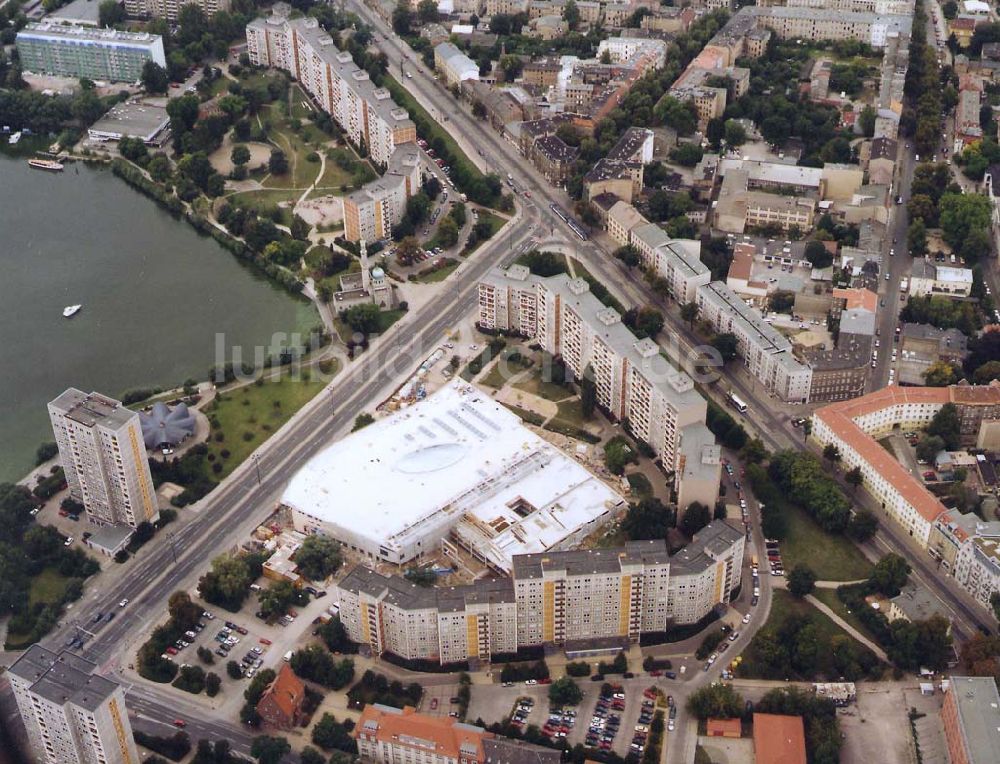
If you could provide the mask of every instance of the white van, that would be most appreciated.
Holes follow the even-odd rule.
[[[283,659],[286,662],[290,662],[293,652],[294,651],[290,650],[284,654]]]

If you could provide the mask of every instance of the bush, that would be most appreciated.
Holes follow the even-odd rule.
[[[578,662],[571,662],[566,664],[566,673],[572,677],[582,677],[589,676],[591,672],[590,665],[585,662],[582,661]]]
[[[136,743],[157,753],[173,761],[179,761],[187,755],[191,749],[190,737],[184,731],[179,731],[168,737],[155,736],[138,730],[133,730],[133,736]]]

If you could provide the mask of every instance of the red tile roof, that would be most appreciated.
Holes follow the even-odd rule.
[[[961,405],[1000,405],[1000,385],[992,384],[988,386],[955,386],[944,388],[890,386],[861,397],[829,405],[816,411],[815,415],[827,425],[839,439],[853,449],[880,474],[887,478],[905,500],[928,522],[933,522],[945,509],[944,505],[917,479],[855,422],[857,418],[897,404],[915,404],[924,403],[940,405],[951,402]]]
[[[258,709],[267,708],[269,704],[283,715],[287,721],[293,722],[300,709],[304,699],[305,689],[303,682],[297,677],[288,664],[283,664],[275,678],[265,690],[258,703]]]
[[[757,764],[806,764],[806,756],[803,717],[754,713],[753,718],[753,735],[755,756]]]
[[[710,737],[717,737],[740,738],[742,733],[741,722],[737,717],[736,719],[708,719],[706,726],[707,735]]]
[[[453,718],[429,716],[417,713],[413,707],[406,707],[401,712],[369,704],[364,709],[354,731],[355,739],[361,734],[374,734],[378,740],[405,746],[412,744],[406,741],[420,741],[419,747],[425,751],[431,746],[435,754],[452,758],[473,758],[480,762],[484,760],[482,739],[492,738],[493,734],[472,725],[460,724]],[[465,754],[459,756],[461,748],[475,749],[475,755]]]
[[[878,300],[877,294],[867,289],[853,288],[849,289],[835,288],[833,292],[834,299],[842,299],[846,301],[845,309],[849,310],[861,308],[872,312],[876,312]]]

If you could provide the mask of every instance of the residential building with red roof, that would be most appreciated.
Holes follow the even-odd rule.
[[[803,721],[801,716],[794,716],[754,713],[753,718],[753,736],[755,757],[757,764],[807,764]]]
[[[303,706],[305,699],[305,687],[302,681],[297,677],[288,664],[283,664],[275,678],[265,690],[257,704],[257,711],[262,720],[269,726],[284,729],[296,727],[303,718]]]
[[[927,547],[932,523],[945,511],[944,505],[876,441],[895,430],[915,430],[925,428],[945,403],[955,403],[961,416],[963,439],[973,441],[982,420],[1000,417],[1000,385],[993,384],[988,386],[953,386],[945,388],[887,387],[865,396],[829,405],[814,413],[812,437],[822,446],[833,444],[839,449],[844,470],[861,467],[865,487],[880,503],[883,509],[911,535]]]

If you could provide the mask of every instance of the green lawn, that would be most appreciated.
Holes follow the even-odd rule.
[[[368,161],[359,159],[350,147],[340,147],[330,150],[324,172],[316,186],[326,189],[328,193],[332,190],[339,192],[341,186],[352,187],[356,185],[362,185],[376,178],[377,174]],[[347,168],[341,167],[337,162],[337,158],[346,156],[350,162]]]
[[[45,568],[32,579],[29,591],[29,609],[38,603],[48,604],[62,600],[69,579],[61,574],[53,568]]]
[[[388,330],[391,326],[403,316],[407,312],[400,309],[393,310],[384,310],[380,312],[378,334],[381,334]],[[354,331],[337,316],[334,320],[334,324],[341,339],[345,343],[353,337]]]
[[[291,89],[291,118],[307,119],[313,116],[315,111],[309,98],[298,85],[293,85]]]
[[[284,151],[288,161],[289,171],[282,175],[268,175],[264,182],[265,187],[285,189],[305,189],[318,178],[320,166],[320,161],[310,162],[305,158],[313,152],[318,152],[323,147],[308,144],[310,140],[321,144],[324,136],[317,130],[309,126],[305,126],[297,133],[292,130],[284,113],[283,104],[274,104],[267,107],[266,117],[271,125],[268,133],[269,141]]]
[[[538,426],[544,421],[544,418],[537,414],[512,404],[501,403],[507,408],[521,418],[524,422]]]
[[[447,264],[425,275],[418,275],[417,280],[422,283],[437,283],[443,281],[459,266],[459,261],[451,260]]]
[[[513,384],[515,388],[534,394],[551,401],[556,402],[562,401],[572,396],[572,392],[563,386],[541,379],[540,369],[526,378]]]
[[[480,379],[480,383],[498,390],[503,388],[508,380],[508,378],[499,362],[494,362],[492,366],[486,374]]]
[[[563,423],[569,426],[583,428],[588,422],[583,415],[581,403],[578,397],[557,402],[558,411],[553,420],[555,422]]]
[[[221,472],[212,474],[217,479],[222,479],[247,458],[259,445],[276,431],[297,411],[317,394],[325,385],[319,374],[308,374],[309,378],[295,379],[288,373],[283,373],[277,379],[271,378],[230,391],[221,392],[205,413],[213,423],[206,460],[223,464]],[[301,371],[302,378],[307,375],[308,371]],[[217,440],[220,432],[224,440]]]
[[[823,647],[829,647],[831,637],[841,635],[853,639],[827,616],[805,600],[800,600],[783,590],[773,590],[771,610],[767,622],[763,628],[778,631],[789,618],[796,616],[810,619],[816,630],[816,642]],[[743,653],[743,659],[737,673],[740,678],[758,678],[766,673],[757,667],[754,643],[752,642]],[[827,654],[820,657],[827,658]]]
[[[291,225],[292,213],[291,207],[279,207],[279,203],[288,202],[294,202],[300,196],[300,192],[292,190],[269,189],[236,193],[228,197],[231,203],[254,211],[262,215],[269,216],[271,211],[277,207],[280,211],[282,224]]]
[[[478,214],[477,221],[483,221],[489,223],[491,232],[490,239],[507,223],[506,219],[484,209],[479,209]],[[471,249],[467,247],[462,251],[462,255],[470,255],[485,243],[489,239],[480,239]]]
[[[847,607],[838,597],[835,589],[823,589],[817,588],[812,592],[815,597],[862,634],[877,644],[878,640],[869,632],[858,618],[853,612],[849,612]]]
[[[646,475],[640,472],[634,472],[626,475],[627,480],[633,493],[640,498],[646,498],[653,496],[653,487]]]
[[[789,532],[779,547],[786,572],[798,564],[804,564],[811,568],[820,580],[847,581],[867,578],[871,572],[872,566],[856,546],[846,536],[827,533],[802,510],[792,504],[786,504],[784,514]]]

